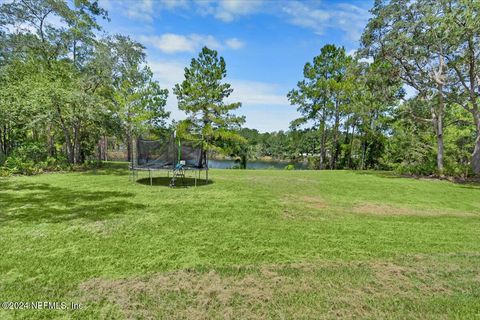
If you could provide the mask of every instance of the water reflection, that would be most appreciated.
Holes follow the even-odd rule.
[[[292,164],[295,169],[308,169],[307,162],[299,162],[277,161],[271,161],[253,160],[247,162],[247,169],[279,169],[283,170],[287,165]],[[228,169],[234,168],[239,166],[239,163],[232,160],[208,160],[209,168]]]

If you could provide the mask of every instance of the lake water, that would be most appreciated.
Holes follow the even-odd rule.
[[[303,162],[299,162],[277,161],[269,161],[253,160],[251,161],[247,161],[247,169],[279,169],[283,170],[287,165],[292,164],[294,165],[295,169],[308,169],[307,163]],[[240,165],[233,160],[208,160],[209,168],[228,169]]]

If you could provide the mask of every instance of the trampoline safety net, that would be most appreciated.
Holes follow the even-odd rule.
[[[173,168],[178,164],[182,164],[185,168],[200,169],[207,169],[207,164],[206,153],[203,149],[203,140],[188,140],[171,137],[157,140],[149,140],[137,139],[137,145],[136,166],[139,167],[155,169],[168,168]]]

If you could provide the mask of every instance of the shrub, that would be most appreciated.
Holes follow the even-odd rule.
[[[307,161],[307,165],[309,170],[310,169],[314,170],[319,168],[320,160],[321,159],[317,156],[308,156]]]
[[[435,174],[436,170],[436,166],[435,163],[416,163],[414,164],[401,164],[396,167],[394,171],[399,174],[400,174],[424,175],[423,176]]]
[[[17,147],[9,157],[5,161],[1,169],[2,171],[1,175],[21,174],[30,175],[41,173],[45,171],[53,171],[68,170],[71,168],[65,156],[61,154],[56,157],[47,156],[42,145],[37,143],[27,143],[18,147]]]
[[[4,170],[8,171],[11,174],[23,174],[30,175],[34,174],[39,173],[40,169],[35,164],[32,160],[26,160],[18,156],[13,155],[9,157],[8,157],[4,165]]]

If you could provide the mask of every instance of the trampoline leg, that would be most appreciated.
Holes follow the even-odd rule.
[[[150,186],[151,185],[152,186],[153,185],[152,182],[151,170],[149,170]]]

